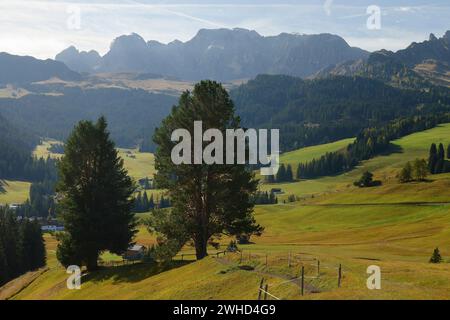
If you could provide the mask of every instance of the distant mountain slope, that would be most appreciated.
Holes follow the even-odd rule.
[[[282,152],[306,146],[333,141],[354,136],[363,128],[379,125],[396,118],[412,115],[435,113],[450,108],[450,95],[432,87],[428,93],[412,90],[403,90],[389,86],[379,81],[360,77],[346,77],[338,76],[324,79],[308,80],[286,76],[261,75],[236,89],[231,91],[232,98],[235,103],[237,112],[240,116],[245,127],[262,128],[279,128]]]
[[[27,56],[19,56],[6,53],[0,53],[0,85],[9,84],[18,84],[46,80],[55,77],[65,80],[80,80],[81,78],[80,74],[69,69],[67,66],[60,62],[49,59],[45,60],[40,60]]]
[[[432,85],[450,86],[450,31],[447,31],[442,38],[438,38],[431,33],[428,41],[417,43],[413,43],[405,49],[395,52],[382,50],[372,53],[366,61],[359,60],[342,62],[336,65],[327,67],[317,73],[314,77],[326,77],[332,75],[341,75],[352,76],[356,75],[380,80],[384,82],[398,87],[409,88],[428,88]]]
[[[92,50],[88,52],[82,51],[78,51],[73,45],[59,53],[55,58],[55,60],[64,62],[70,69],[75,70],[79,72],[89,72],[98,68],[101,62],[101,56],[96,51]]]
[[[60,140],[64,140],[79,120],[86,119],[95,119],[102,115],[106,115],[112,137],[119,146],[130,147],[136,146],[143,139],[147,137],[150,141],[154,129],[169,112],[171,107],[177,101],[176,97],[162,94],[154,94],[141,90],[130,90],[110,88],[96,89],[86,89],[65,87],[60,89],[57,95],[32,94],[16,99],[0,99],[0,112],[13,123],[25,128],[29,128],[29,131],[41,137],[48,137]]]
[[[33,148],[39,141],[38,137],[31,134],[14,126],[0,114],[0,179],[15,178],[21,178],[25,170],[30,168],[24,168],[24,165],[29,162],[31,156],[31,152]]]
[[[86,71],[90,65],[90,72],[132,72],[161,74],[188,80],[196,80],[208,78],[223,81],[227,81],[235,79],[252,78],[261,73],[274,74],[285,74],[303,77],[311,75],[327,66],[354,59],[364,59],[369,53],[358,48],[352,48],[341,37],[329,34],[309,35],[300,35],[283,33],[277,36],[264,37],[253,31],[237,28],[235,29],[218,29],[212,30],[202,29],[190,40],[186,42],[174,41],[168,44],[163,44],[156,41],[146,41],[140,36],[136,34],[120,36],[114,40],[108,53],[98,61],[97,53],[91,52],[90,54],[79,52],[74,48],[69,48],[56,56],[56,60],[61,61],[78,71]]]

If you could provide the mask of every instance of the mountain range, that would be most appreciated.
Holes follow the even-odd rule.
[[[331,75],[359,76],[377,79],[395,86],[407,88],[421,88],[433,85],[450,86],[450,31],[447,31],[441,38],[437,38],[434,34],[430,34],[429,40],[418,43],[414,42],[406,48],[395,52],[384,50],[377,51],[370,54],[366,60],[358,59],[351,61],[346,61],[333,66],[329,66],[318,72],[314,77],[327,77]]]
[[[81,80],[81,75],[78,73],[69,69],[64,63],[49,59],[45,60],[41,60],[28,56],[18,56],[2,52],[0,55],[0,85],[9,84],[22,84],[45,80],[56,77],[62,80],[75,81]]]
[[[383,50],[369,54],[363,50],[352,48],[340,37],[327,34],[307,36],[303,35],[283,34],[272,37],[264,37],[253,31],[241,29],[219,29],[215,30],[200,30],[192,40],[185,42],[175,41],[166,45],[153,41],[146,42],[138,35],[121,36],[114,41],[109,52],[102,57],[94,51],[81,52],[72,46],[57,56],[63,61],[45,60],[0,53],[0,113],[11,125],[36,137],[47,137],[64,140],[76,122],[82,119],[94,119],[103,113],[110,123],[111,135],[119,146],[128,147],[140,146],[147,150],[153,150],[151,139],[154,130],[176,102],[180,92],[192,88],[192,82],[173,81],[173,77],[192,79],[210,78],[220,80],[250,77],[255,79],[237,88],[238,80],[226,84],[245,127],[277,127],[283,130],[282,150],[291,149],[353,136],[366,126],[381,124],[401,116],[448,111],[446,102],[449,96],[450,30],[441,39],[431,35],[427,41],[412,44],[403,50],[395,52]],[[53,78],[61,80],[44,81]]]
[[[139,34],[123,35],[113,41],[108,52],[102,57],[95,51],[81,52],[72,46],[56,55],[55,59],[64,63],[70,68],[76,71],[93,73],[102,72],[127,72],[159,74],[186,80],[212,79],[222,81],[252,78],[259,74],[285,74],[294,76],[305,77],[313,74],[327,66],[350,60],[363,59],[367,57],[369,53],[361,49],[350,47],[343,38],[331,34],[303,35],[283,33],[276,36],[262,36],[255,31],[244,29],[236,28],[234,29],[201,29],[191,40],[184,42],[176,40],[167,44],[152,40],[146,42]]]

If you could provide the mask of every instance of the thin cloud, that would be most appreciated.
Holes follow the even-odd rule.
[[[332,14],[328,15],[323,5],[326,1],[300,1],[286,0],[282,3],[271,1],[211,1],[207,2],[187,1],[95,1],[1,0],[0,5],[0,51],[37,56],[41,58],[50,58],[71,44],[83,50],[95,49],[102,54],[106,53],[112,40],[119,35],[136,32],[148,40],[153,39],[165,43],[178,39],[182,41],[190,40],[201,28],[224,28],[242,27],[255,30],[263,35],[274,35],[282,32],[295,33],[332,33],[340,35],[352,45],[371,51],[386,48],[396,51],[413,41],[421,41],[427,38],[427,33],[442,34],[448,27],[447,18],[450,14],[450,4],[438,0],[432,5],[421,5],[420,1],[409,0],[406,6],[404,1],[392,1],[378,0],[383,10],[382,30],[370,31],[366,29],[366,3],[343,0],[331,2],[329,9]],[[68,6],[78,5],[81,10],[81,30],[71,30],[67,28]]]

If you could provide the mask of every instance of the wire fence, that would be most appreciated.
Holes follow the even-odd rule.
[[[246,251],[241,250],[233,253],[224,254],[224,257],[228,263],[235,263],[245,270],[253,270],[270,278],[286,279],[280,282],[275,280],[271,285],[267,279],[263,277],[258,288],[257,300],[281,300],[279,287],[288,284],[292,284],[297,286],[301,296],[311,293],[319,292],[330,289],[342,287],[343,273],[343,267],[341,263],[331,263],[322,261],[318,258],[308,254],[291,252],[283,253],[265,253]],[[273,293],[276,288],[277,294]]]
[[[283,300],[280,296],[280,290],[283,292],[282,286],[289,284],[295,285],[298,289],[301,296],[342,286],[343,274],[343,267],[341,263],[331,263],[323,261],[316,257],[306,253],[290,252],[256,252],[240,250],[232,251],[223,250],[208,254],[227,265],[235,265],[244,270],[253,271],[263,276],[258,289],[257,300]],[[119,260],[99,261],[99,265],[103,266],[112,267],[125,266],[139,264],[145,264],[145,260],[130,260],[125,259]],[[196,261],[196,253],[183,252],[176,255],[171,259],[174,261]],[[277,280],[270,283],[268,279]],[[274,288],[277,293],[274,293]]]

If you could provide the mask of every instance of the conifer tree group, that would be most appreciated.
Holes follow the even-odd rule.
[[[444,147],[441,142],[438,147],[433,143],[430,147],[428,161],[427,166],[428,164],[428,171],[432,174],[436,174],[448,172],[450,171],[450,164],[446,158]],[[450,143],[447,147],[447,159],[449,159],[450,153]]]
[[[6,207],[0,207],[0,286],[12,279],[17,277],[26,272],[40,268],[46,264],[46,253],[40,225],[36,220],[32,221],[25,219],[18,220],[14,212]]]

